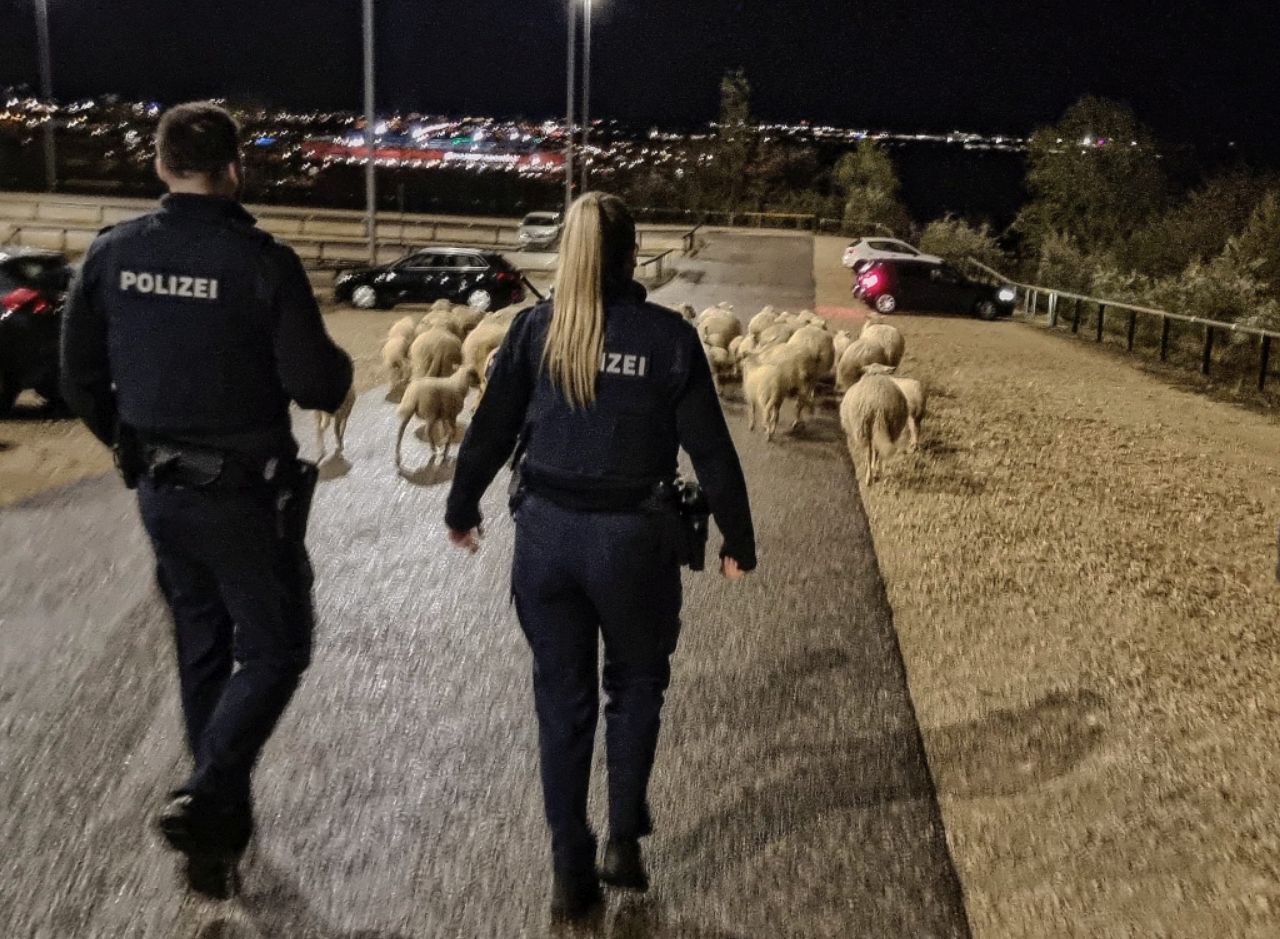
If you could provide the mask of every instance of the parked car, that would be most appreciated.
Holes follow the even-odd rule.
[[[858,261],[901,258],[912,258],[942,263],[942,259],[935,256],[924,254],[906,242],[894,238],[870,237],[857,239],[849,244],[845,250],[842,263],[846,268],[854,269]]]
[[[562,217],[560,213],[552,212],[534,212],[526,216],[522,221],[517,232],[517,239],[520,246],[545,249],[553,247],[559,241],[562,225]]]
[[[525,297],[524,275],[498,252],[460,248],[432,247],[413,251],[391,264],[343,271],[335,279],[335,299],[339,302],[348,302],[361,309],[389,309],[400,303],[428,303],[443,299],[484,311],[496,310],[522,301]]]
[[[28,249],[0,250],[0,414],[7,413],[22,390],[33,389],[52,404],[59,404],[59,352],[62,310],[72,271],[65,256],[58,252]]]
[[[881,260],[871,264],[859,275],[857,287],[866,301],[880,314],[889,314],[901,309],[970,314],[985,320],[1012,315],[1017,293],[1011,285],[993,286],[970,279],[948,263],[919,260]]]

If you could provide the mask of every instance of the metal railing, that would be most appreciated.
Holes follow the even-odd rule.
[[[1200,358],[1200,372],[1207,377],[1211,374],[1215,344],[1219,335],[1244,335],[1256,337],[1259,347],[1257,389],[1263,392],[1269,375],[1272,341],[1280,338],[1280,332],[1156,309],[1126,302],[1094,297],[1065,290],[1018,282],[969,257],[966,262],[971,271],[1012,287],[1018,292],[1023,312],[1032,317],[1040,315],[1042,301],[1049,326],[1054,329],[1067,320],[1060,309],[1064,300],[1069,303],[1069,322],[1072,334],[1078,334],[1089,308],[1096,308],[1093,325],[1095,342],[1101,343],[1106,332],[1108,313],[1119,313],[1126,317],[1126,348],[1131,354],[1135,348],[1139,316],[1160,320],[1159,358],[1163,363],[1169,360],[1173,322],[1203,328],[1203,342]]]

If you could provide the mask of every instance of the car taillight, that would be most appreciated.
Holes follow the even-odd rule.
[[[30,288],[17,288],[0,298],[0,303],[8,313],[20,310],[26,310],[33,313],[45,313],[52,312],[54,308],[44,297],[40,292]]]
[[[503,271],[505,272],[499,272],[496,276],[497,280],[501,282],[518,282],[520,278],[516,273]]]
[[[870,290],[880,285],[881,281],[879,274],[873,273],[869,273],[862,276],[859,280],[860,285],[864,288]]]

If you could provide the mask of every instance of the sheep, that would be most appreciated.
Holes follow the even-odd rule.
[[[381,362],[388,375],[389,384],[393,388],[408,380],[409,376],[409,365],[408,358],[412,343],[410,338],[400,335],[396,335],[387,339],[381,350]]]
[[[452,333],[460,340],[464,338],[465,333],[452,311],[434,310],[424,315],[417,325],[415,332],[416,336],[420,336],[433,329],[442,329]]]
[[[461,338],[465,338],[472,331],[483,321],[486,315],[484,312],[465,305],[455,305],[452,310],[452,317]]]
[[[683,319],[690,322],[696,321],[697,315],[695,308],[691,305],[686,303],[681,306],[679,311]]]
[[[495,347],[489,354],[486,359],[479,380],[479,396],[477,400],[477,405],[484,395],[487,389],[494,362],[498,354],[500,347]]]
[[[323,460],[326,454],[325,432],[332,424],[337,442],[336,456],[341,457],[344,451],[346,429],[356,398],[354,384],[349,389],[342,403],[337,410],[331,414],[324,412],[316,412],[317,437],[319,446],[319,459]]]
[[[731,340],[727,350],[731,358],[736,362],[740,360],[742,347],[749,337],[747,336],[739,336]]]
[[[435,300],[431,307],[431,311],[441,311],[446,312],[451,311],[453,307],[453,303],[447,299],[442,299]]]
[[[779,315],[773,306],[766,306],[750,320],[747,330],[749,336],[758,337],[763,331],[776,324]]]
[[[457,426],[457,420],[463,409],[470,386],[471,374],[467,366],[459,366],[449,378],[420,378],[410,382],[397,409],[400,424],[395,447],[395,463],[397,470],[402,470],[402,441],[406,428],[415,416],[425,424],[427,441],[432,449],[432,463],[443,445],[442,464],[448,461],[449,452]]]
[[[796,317],[797,321],[805,325],[827,330],[827,322],[813,311],[807,309],[801,311]]]
[[[879,342],[885,349],[888,357],[885,364],[896,368],[901,362],[905,351],[905,341],[899,330],[892,326],[879,323],[869,323],[864,326],[860,336],[860,340]]]
[[[417,337],[408,351],[412,379],[444,377],[451,374],[463,362],[463,343],[453,333],[441,328],[434,328]]]
[[[778,321],[772,326],[762,331],[757,338],[758,346],[763,349],[773,345],[786,343],[800,329],[800,325],[790,320],[784,320],[780,316]]]
[[[398,336],[403,336],[411,342],[415,335],[415,325],[412,317],[404,317],[392,325],[388,333],[388,339]]]
[[[719,347],[704,344],[703,349],[707,357],[716,389],[718,394],[722,393],[722,382],[727,379],[733,379],[735,372],[735,361],[727,350]]]
[[[485,366],[491,353],[501,345],[519,309],[514,307],[488,316],[467,336],[462,345],[463,363],[469,368],[476,385],[483,380]]]
[[[907,424],[908,418],[908,406],[906,398],[895,382],[885,375],[869,374],[846,392],[840,407],[840,420],[845,433],[850,455],[856,469],[858,452],[864,453],[866,461],[865,485],[870,486],[875,481],[880,461],[892,453]]]
[[[889,354],[883,345],[874,339],[866,339],[860,338],[848,346],[836,365],[836,390],[842,392],[858,381],[864,367],[872,364],[889,365]]]
[[[697,328],[703,343],[727,350],[730,342],[742,334],[742,323],[731,313],[720,308],[709,308],[697,320]]]
[[[789,340],[787,344],[806,348],[813,359],[814,369],[812,375],[814,379],[831,374],[835,361],[834,338],[824,329],[811,325],[800,328]]]
[[[835,362],[838,364],[845,351],[854,341],[852,335],[846,330],[841,330],[834,335],[833,340],[833,345],[835,356]]]
[[[811,362],[803,348],[782,346],[766,350],[761,354],[749,356],[743,360],[743,393],[751,409],[750,429],[754,429],[757,410],[763,418],[768,441],[772,441],[782,403],[789,398],[796,400],[796,415],[791,430],[802,429],[805,406],[812,410],[814,393],[810,374]]]
[[[915,379],[894,376],[895,368],[874,363],[863,368],[863,375],[885,375],[890,376],[905,397],[908,407],[907,433],[909,437],[908,452],[917,452],[920,426],[926,414],[927,393],[922,383]]]

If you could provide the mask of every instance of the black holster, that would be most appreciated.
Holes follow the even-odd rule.
[[[710,509],[703,490],[696,482],[677,477],[673,480],[658,483],[655,487],[655,498],[658,503],[669,508],[674,508],[679,520],[679,533],[678,551],[680,563],[696,573],[705,570],[706,548],[709,535]]]
[[[298,459],[284,462],[276,493],[277,524],[280,537],[298,544],[304,543],[314,496],[318,481],[318,466],[308,461]]]
[[[139,481],[146,473],[147,468],[140,438],[134,429],[125,424],[117,424],[115,442],[113,448],[113,457],[115,465],[127,489],[136,489]]]

